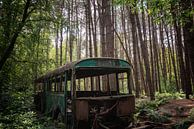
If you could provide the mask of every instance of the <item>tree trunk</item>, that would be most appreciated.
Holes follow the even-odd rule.
[[[155,94],[154,81],[153,83],[154,79],[154,68],[153,57],[154,59],[153,54],[153,47],[152,40],[153,36],[152,38],[151,35],[153,32],[151,34],[151,19],[149,14],[148,17],[148,25],[149,35],[150,49],[150,55],[151,67],[151,71],[152,75],[150,75],[152,79],[151,78],[152,84],[149,88],[150,99],[153,100],[155,99]]]
[[[191,29],[194,25],[193,21],[193,17],[190,15],[188,15],[182,14],[184,15],[185,22],[186,22],[184,26],[183,27],[183,32],[185,48],[185,55],[186,71],[186,75],[185,73],[186,79],[185,90],[186,94],[186,98],[189,99],[189,95],[193,94],[192,93],[191,81],[190,78],[191,78],[190,65],[191,67],[192,65],[191,70],[194,74],[194,47],[193,43],[194,41],[194,30],[191,30]],[[193,9],[192,5],[191,0],[181,0],[181,5],[183,9],[183,12],[184,13],[184,11],[189,10],[191,11]]]
[[[100,31],[100,35],[101,49],[101,55],[103,58],[106,54],[105,41],[105,17],[104,10],[105,6],[104,8],[104,3],[102,2],[103,3],[98,3],[98,11],[99,17]]]
[[[103,3],[104,3],[105,11],[105,21],[106,37],[106,56],[109,57],[114,57],[114,33],[112,20],[111,15],[111,5],[112,1],[111,3],[112,0],[104,0]]]
[[[137,36],[136,25],[135,16],[131,11],[131,9],[127,6],[128,13],[130,18],[132,30],[133,47],[133,59],[134,65],[133,63],[134,69],[134,73],[135,83],[136,91],[135,89],[136,93],[136,97],[139,98],[140,94],[140,87],[138,77],[139,73],[138,75],[138,66],[137,68],[138,64],[137,49],[138,45],[137,47],[138,41]]]
[[[141,29],[140,27],[140,23],[138,15],[136,15],[136,17],[138,32],[140,41],[140,45],[141,49],[144,62],[145,66],[146,78],[145,93],[148,93],[148,86],[151,87],[152,87],[152,84],[150,72],[150,65],[149,60],[148,56],[149,57],[148,53],[147,42],[146,32],[145,23],[145,15],[142,11],[142,22],[143,26],[141,27],[143,27],[143,31],[144,41],[143,41]]]

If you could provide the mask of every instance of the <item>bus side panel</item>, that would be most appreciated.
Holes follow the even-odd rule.
[[[54,109],[59,108],[62,114],[63,113],[64,113],[65,106],[64,101],[64,94],[60,93],[53,93],[47,92],[46,97],[46,112],[50,112]]]

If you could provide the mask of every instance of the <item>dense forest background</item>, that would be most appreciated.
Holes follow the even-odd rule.
[[[33,84],[35,79],[41,75],[68,62],[90,57],[110,57],[126,59],[133,65],[133,69],[131,79],[131,84],[136,97],[147,96],[154,101],[156,92],[162,93],[167,92],[171,93],[182,92],[186,94],[186,98],[193,94],[194,72],[194,9],[194,4],[192,0],[16,0],[0,0],[0,122],[0,128],[8,125],[12,128],[26,127],[33,126],[40,126],[35,121],[31,120],[36,114],[32,112],[33,96]]]

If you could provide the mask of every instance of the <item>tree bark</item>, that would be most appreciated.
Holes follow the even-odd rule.
[[[109,57],[114,57],[114,40],[113,25],[111,15],[111,5],[112,1],[111,3],[112,0],[104,0],[103,3],[104,3],[105,11],[105,21],[106,37],[106,56]]]
[[[181,0],[181,4],[183,11],[182,9],[184,17],[186,23],[185,24],[183,27],[183,32],[185,48],[185,59],[186,75],[185,73],[186,79],[185,90],[186,94],[186,98],[189,99],[189,95],[193,94],[192,93],[191,80],[190,81],[191,76],[191,72],[192,71],[194,73],[194,44],[193,46],[194,38],[194,31],[190,29],[194,26],[193,19],[193,17],[189,15],[185,15],[184,13],[186,10],[190,10],[190,12],[193,8],[192,5],[191,0]],[[191,70],[190,72],[190,67],[191,69]]]
[[[137,99],[140,95],[140,87],[138,77],[138,66],[137,68],[138,64],[137,49],[138,45],[137,47],[138,41],[137,36],[136,25],[135,16],[131,11],[130,7],[127,6],[128,13],[130,18],[132,29],[133,46],[133,54],[134,70],[135,85],[136,89],[136,91],[135,89],[136,94]]]
[[[143,42],[142,34],[140,26],[140,23],[138,15],[136,15],[136,19],[138,31],[139,36],[140,44],[141,49],[144,62],[145,65],[146,79],[145,92],[148,93],[148,87],[146,86],[152,87],[152,84],[150,72],[150,65],[149,60],[148,56],[149,57],[148,53],[147,42],[146,32],[145,25],[145,20],[144,16],[142,20],[143,24],[143,30],[144,40]],[[144,15],[143,13],[142,15]]]

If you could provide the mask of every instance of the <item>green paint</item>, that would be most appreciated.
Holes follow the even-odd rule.
[[[124,61],[125,60],[121,60],[119,61],[120,67],[121,68],[131,68],[131,67],[128,62]]]
[[[105,67],[116,68],[114,67],[118,68],[122,68],[120,69],[125,68],[131,68],[131,67],[128,62],[127,62],[123,60],[105,60],[107,59],[101,60],[91,59],[87,59],[85,60],[78,62],[80,63],[75,64],[75,68],[86,67]]]
[[[93,67],[97,66],[96,61],[97,60],[92,60],[94,59],[90,60],[86,60],[82,61],[75,65],[75,68],[82,67]]]
[[[64,98],[64,94],[60,93],[55,93],[47,92],[46,97],[46,112],[48,112],[52,110],[54,108],[59,107],[62,113],[63,112],[64,112],[65,107]]]

